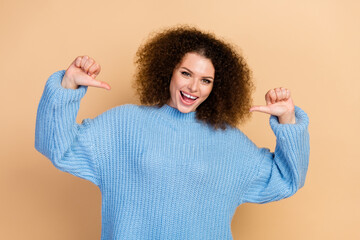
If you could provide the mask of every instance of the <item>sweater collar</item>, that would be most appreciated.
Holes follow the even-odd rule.
[[[196,119],[196,112],[184,113],[181,112],[177,109],[165,104],[160,108],[160,112],[165,116],[171,119],[176,119],[180,120],[193,121]]]

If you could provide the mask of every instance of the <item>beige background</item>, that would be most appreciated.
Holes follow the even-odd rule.
[[[144,41],[150,32],[164,27],[187,23],[212,32],[238,45],[242,50],[252,70],[257,88],[254,98],[256,104],[263,104],[266,91],[271,88],[283,86],[291,90],[295,104],[303,108],[310,117],[311,155],[308,175],[305,186],[295,196],[281,201],[263,205],[245,204],[238,208],[232,222],[233,239],[327,239],[360,239],[360,170],[359,138],[360,108],[359,90],[360,86],[360,2],[356,0],[334,1],[309,0],[297,1],[282,0],[244,1],[231,0],[225,1],[197,0],[171,1],[167,0],[139,1],[99,1],[47,0],[19,1],[0,0],[0,79],[1,83],[0,102],[1,106],[0,197],[0,239],[99,239],[101,227],[101,195],[97,187],[89,182],[59,171],[44,157],[34,149],[34,131],[37,106],[46,80],[55,71],[66,68],[76,56],[86,54],[95,58],[103,67],[99,79],[109,82],[113,89],[109,92],[99,89],[90,89],[82,102],[78,120],[95,116],[117,105],[127,103],[138,103],[131,88],[131,81],[134,70],[133,58],[139,44]],[[250,121],[240,128],[259,146],[274,149],[275,139],[268,124],[268,115],[255,113]]]

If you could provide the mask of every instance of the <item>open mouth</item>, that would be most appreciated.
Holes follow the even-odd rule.
[[[180,92],[181,98],[183,102],[187,104],[191,104],[197,100],[195,99],[199,98],[188,94],[181,91]]]

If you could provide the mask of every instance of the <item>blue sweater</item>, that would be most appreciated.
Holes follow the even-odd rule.
[[[237,207],[244,202],[265,203],[289,197],[304,185],[308,165],[309,153],[308,117],[299,107],[295,106],[296,124],[280,124],[275,116],[270,116],[270,124],[277,140],[274,154],[265,148],[259,148],[238,129],[217,130],[197,120],[194,112],[185,114],[167,105],[156,107],[125,105],[114,108],[93,119],[86,119],[80,125],[75,122],[81,98],[85,95],[87,88],[82,86],[75,90],[62,88],[61,83],[65,70],[53,73],[47,82],[38,109],[36,127],[35,148],[50,159],[58,169],[93,182],[100,188],[102,195],[102,228],[101,239],[232,239],[231,228],[231,221]]]

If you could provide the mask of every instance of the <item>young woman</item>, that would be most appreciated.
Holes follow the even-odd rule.
[[[251,106],[251,92],[253,88],[249,70],[244,60],[230,44],[218,39],[214,35],[189,27],[176,27],[159,33],[148,40],[138,51],[136,59],[137,69],[134,83],[143,105],[125,105],[114,108],[93,119],[85,119],[81,125],[75,122],[81,99],[89,86],[111,89],[109,84],[95,80],[100,71],[100,65],[88,56],[77,57],[67,70],[54,73],[47,82],[38,109],[35,145],[36,149],[49,158],[57,168],[90,181],[99,186],[102,194],[102,239],[231,239],[231,221],[237,207],[244,202],[265,203],[289,197],[304,185],[309,157],[308,117],[305,112],[293,104],[289,90],[276,87],[265,94],[266,106]],[[270,114],[270,124],[277,138],[274,154],[265,148],[259,148],[235,126],[248,117],[251,111],[258,111]]]

